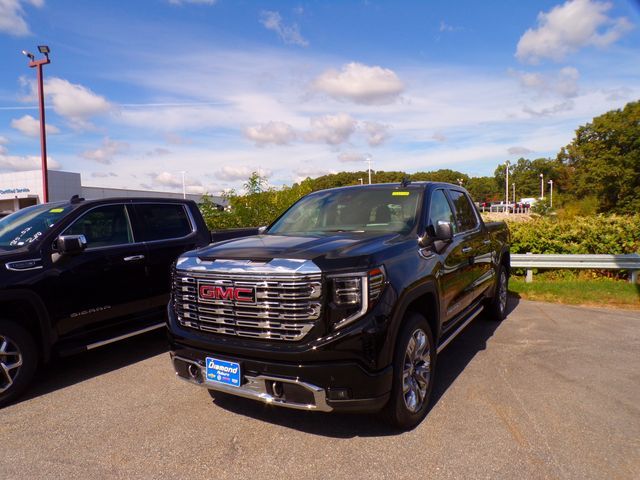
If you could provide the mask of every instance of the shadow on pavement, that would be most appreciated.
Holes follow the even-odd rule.
[[[252,400],[216,393],[213,401],[215,405],[236,414],[250,417],[255,419],[317,435],[336,438],[343,438],[397,435],[401,433],[387,425],[379,415],[333,414],[300,411],[266,405]],[[432,409],[477,353],[485,349],[488,340],[501,324],[481,317],[472,322],[438,357],[435,383],[432,393],[430,410]],[[519,304],[519,296],[509,296],[507,309],[509,315]],[[424,421],[428,421],[428,415]]]
[[[25,393],[13,402],[14,404],[49,393],[136,363],[168,351],[168,346],[165,329],[151,332],[83,353],[71,356],[59,358],[53,358],[50,363],[38,371],[31,385]]]

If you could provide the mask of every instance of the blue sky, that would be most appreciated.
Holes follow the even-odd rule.
[[[602,1],[584,0],[524,2],[502,1],[365,1],[271,2],[218,0],[89,1],[1,0],[0,15],[0,171],[28,170],[39,166],[39,146],[34,91],[35,72],[28,68],[22,49],[36,52],[38,43],[50,45],[52,64],[45,66],[49,158],[55,168],[82,172],[84,184],[126,188],[181,189],[181,171],[185,171],[189,191],[213,193],[240,186],[252,170],[260,170],[274,186],[340,170],[363,170],[370,158],[375,169],[417,171],[451,167],[473,175],[490,175],[499,161],[554,155],[573,138],[574,129],[600,114],[640,98],[640,8],[631,0]]]

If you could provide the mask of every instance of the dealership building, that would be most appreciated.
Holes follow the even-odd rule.
[[[72,196],[77,195],[86,199],[98,199],[116,197],[143,197],[166,198],[184,198],[182,193],[156,191],[146,190],[136,190],[89,186],[83,186],[80,173],[51,170],[48,172],[49,194],[49,202],[69,200]],[[4,173],[0,173],[0,214],[7,214],[28,206],[34,205],[42,202],[43,195],[42,174],[41,170]],[[210,196],[212,201],[221,206],[225,204],[223,198],[218,196]],[[198,202],[202,201],[202,195],[187,194],[186,198]]]

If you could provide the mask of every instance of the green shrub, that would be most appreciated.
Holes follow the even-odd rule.
[[[624,216],[594,216],[584,217],[574,217],[570,219],[560,219],[545,217],[535,219],[530,222],[508,222],[512,238],[511,252],[516,253],[575,254],[624,254],[640,252],[640,215]]]

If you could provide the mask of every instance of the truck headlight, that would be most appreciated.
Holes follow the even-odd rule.
[[[334,329],[339,329],[361,318],[379,299],[386,283],[386,276],[384,267],[380,266],[367,272],[362,272],[336,275],[331,277],[332,285],[332,295],[330,319]]]

